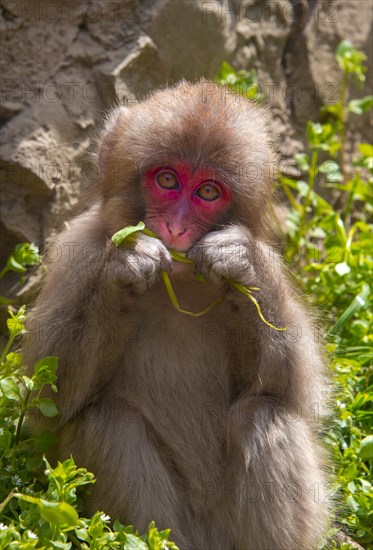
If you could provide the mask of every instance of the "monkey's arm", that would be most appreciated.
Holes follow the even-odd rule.
[[[25,362],[30,369],[42,357],[56,355],[59,359],[57,378],[58,393],[55,397],[60,412],[57,423],[62,425],[78,412],[100,393],[117,368],[127,340],[135,329],[135,293],[142,293],[157,279],[160,269],[170,270],[172,261],[165,247],[157,240],[144,236],[139,237],[136,242],[117,249],[108,237],[102,213],[98,206],[70,222],[68,229],[62,232],[55,242],[49,244],[46,250],[46,275],[43,289],[28,317],[27,324],[28,334],[24,351]]]
[[[239,326],[241,335],[233,351],[239,391],[253,395],[261,394],[274,395],[281,402],[293,405],[297,411],[300,407],[305,416],[313,416],[312,408],[321,402],[321,394],[324,388],[323,361],[316,335],[309,318],[284,274],[280,258],[269,246],[254,239],[246,226],[232,225],[220,231],[211,232],[201,239],[188,253],[188,257],[196,263],[196,271],[203,274],[206,278],[218,284],[227,279],[236,281],[246,286],[258,287],[260,291],[253,291],[265,319],[278,328],[288,327],[287,330],[278,331],[270,327],[261,320],[255,306],[245,295],[234,289],[230,289],[227,296],[232,304],[232,323],[237,330]]]

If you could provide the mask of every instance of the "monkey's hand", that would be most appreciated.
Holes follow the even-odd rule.
[[[138,293],[144,293],[155,283],[159,276],[161,270],[170,272],[172,268],[172,259],[167,249],[160,240],[141,234],[136,234],[136,240],[125,242],[122,246],[116,247],[111,243],[110,260],[106,266],[106,275],[110,283],[115,287],[120,289],[130,286]]]
[[[231,280],[246,285],[255,285],[255,271],[253,265],[253,257],[252,250],[256,243],[250,241],[248,231],[247,233],[238,226],[232,226],[220,231],[214,231],[207,234],[190,249],[187,254],[188,258],[195,262],[195,270],[197,274],[201,274],[207,279],[216,284],[220,284],[227,280]]]

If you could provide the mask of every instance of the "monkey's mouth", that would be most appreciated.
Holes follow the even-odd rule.
[[[162,225],[161,224],[157,225],[149,222],[149,223],[145,220],[147,227],[156,234],[159,239],[165,244],[165,246],[179,252],[185,252],[190,249],[194,242],[194,240],[189,229],[187,229],[180,234],[176,235],[172,234],[166,224]]]
[[[179,252],[185,252],[190,249],[193,243],[189,235],[184,235],[180,237],[174,237],[167,235],[161,234],[159,233],[160,238],[167,248],[169,248]]]

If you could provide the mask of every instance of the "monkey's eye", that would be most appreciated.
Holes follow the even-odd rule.
[[[198,196],[202,199],[208,201],[213,201],[217,199],[220,195],[221,193],[219,187],[217,186],[212,182],[206,182],[197,189],[196,194]]]
[[[161,172],[157,177],[157,181],[160,186],[161,187],[165,189],[175,189],[179,188],[179,184],[177,178],[173,173],[167,172]]]

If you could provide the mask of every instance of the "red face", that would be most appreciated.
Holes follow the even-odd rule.
[[[186,251],[205,234],[230,206],[232,202],[232,195],[229,189],[220,181],[215,178],[212,170],[207,168],[199,169],[193,172],[190,165],[186,163],[179,163],[148,170],[144,176],[144,191],[146,203],[146,211],[145,224],[151,230],[169,247],[181,251]]]

